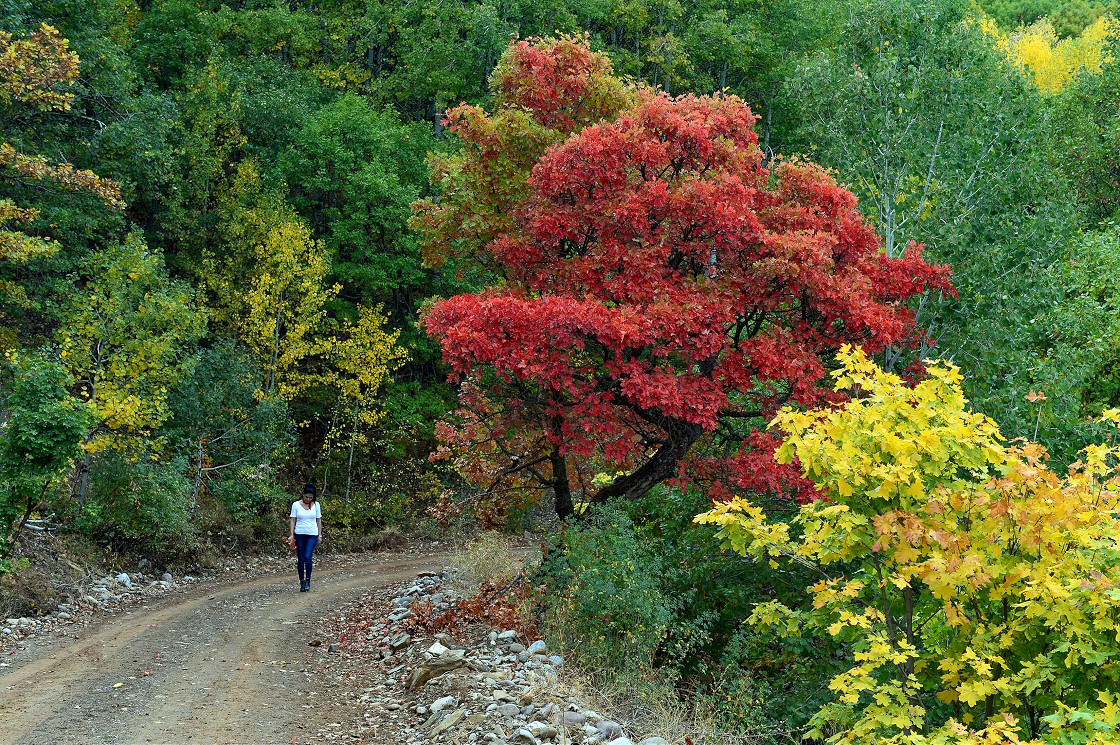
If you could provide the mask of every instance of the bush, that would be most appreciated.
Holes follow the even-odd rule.
[[[600,667],[648,668],[652,665],[654,654],[665,639],[673,614],[673,602],[663,592],[661,562],[642,542],[630,518],[623,512],[612,507],[598,507],[593,518],[584,525],[563,527],[558,550],[551,552],[541,570],[552,586],[545,612],[546,628],[568,648],[579,647],[582,663]]]
[[[692,515],[711,506],[707,497],[698,491],[660,487],[639,499],[619,507],[595,506],[593,519],[563,526],[540,573],[550,587],[544,621],[550,637],[561,637],[574,662],[613,671],[598,682],[616,686],[620,680],[614,673],[625,670],[626,687],[670,682],[680,691],[689,691],[694,704],[719,723],[721,730],[743,736],[785,739],[800,731],[828,693],[825,686],[839,663],[839,645],[828,642],[814,647],[766,634],[743,625],[755,603],[778,598],[793,605],[806,602],[804,588],[814,580],[798,567],[774,569],[768,563],[713,549],[713,529],[692,523]],[[625,634],[630,627],[654,629],[637,645]],[[796,505],[781,500],[772,505],[776,512],[795,510]],[[609,598],[587,597],[599,587]]]
[[[116,451],[106,451],[93,461],[90,474],[91,488],[88,502],[82,507],[75,526],[84,533],[116,543],[123,543],[135,550],[156,555],[180,551],[178,546],[190,533],[188,508],[190,503],[191,484],[182,474],[181,463],[163,463],[146,460],[135,462]]]

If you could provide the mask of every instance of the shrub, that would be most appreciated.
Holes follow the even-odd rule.
[[[649,551],[640,538],[631,519],[622,511],[610,506],[596,506],[594,515],[587,523],[563,528],[558,549],[550,553],[541,571],[552,586],[545,612],[545,622],[552,635],[560,637],[565,647],[580,647],[580,656],[585,664],[602,667],[649,668],[652,664],[655,652],[665,639],[673,614],[673,603],[662,591],[662,569],[660,559]]]
[[[124,543],[137,550],[159,555],[180,550],[174,544],[182,542],[190,533],[188,512],[191,484],[182,475],[181,463],[162,463],[144,459],[137,462],[115,451],[105,451],[93,461],[90,474],[91,486],[90,497],[76,520],[77,527],[84,533],[118,543]]]

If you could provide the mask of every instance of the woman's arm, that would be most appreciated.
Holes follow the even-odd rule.
[[[322,538],[322,523],[321,518],[316,518],[316,522],[317,528],[318,533],[317,534],[320,539]]]
[[[292,538],[294,537],[294,530],[296,523],[296,518],[291,516],[290,521],[290,532],[289,537]]]

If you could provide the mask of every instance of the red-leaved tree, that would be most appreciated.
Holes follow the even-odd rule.
[[[461,472],[481,487],[487,514],[499,519],[502,504],[551,493],[561,519],[572,514],[574,502],[637,497],[664,480],[702,480],[717,498],[734,490],[787,492],[809,489],[792,471],[782,471],[770,456],[775,443],[759,428],[786,402],[813,407],[832,396],[823,381],[835,350],[846,342],[874,351],[915,340],[918,333],[905,300],[928,290],[951,291],[948,268],[925,264],[916,246],[897,259],[885,257],[874,231],[859,215],[855,197],[814,164],[792,160],[765,168],[748,106],[734,96],[674,97],[640,87],[627,91],[629,107],[601,122],[586,124],[546,150],[532,167],[521,196],[502,210],[501,228],[476,243],[474,256],[501,278],[489,291],[434,302],[423,321],[461,385],[461,409],[438,429]],[[541,108],[566,105],[537,87],[558,88],[554,69],[543,81],[532,67],[553,42],[513,45],[503,63],[518,74],[519,87],[502,102],[542,119]],[[469,143],[475,126],[491,128],[494,120],[480,115],[455,122],[455,132]]]

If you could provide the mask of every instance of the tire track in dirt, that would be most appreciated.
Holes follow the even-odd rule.
[[[417,572],[442,567],[443,556],[389,557],[317,573],[312,591],[299,594],[293,571],[217,586],[201,586],[184,595],[162,597],[145,607],[110,617],[69,643],[54,641],[31,653],[18,667],[0,676],[0,743],[24,745],[107,743],[242,743],[252,745],[307,743],[320,728],[346,715],[332,700],[328,682],[315,673],[312,648],[307,647],[319,618],[362,592],[411,579]]]

